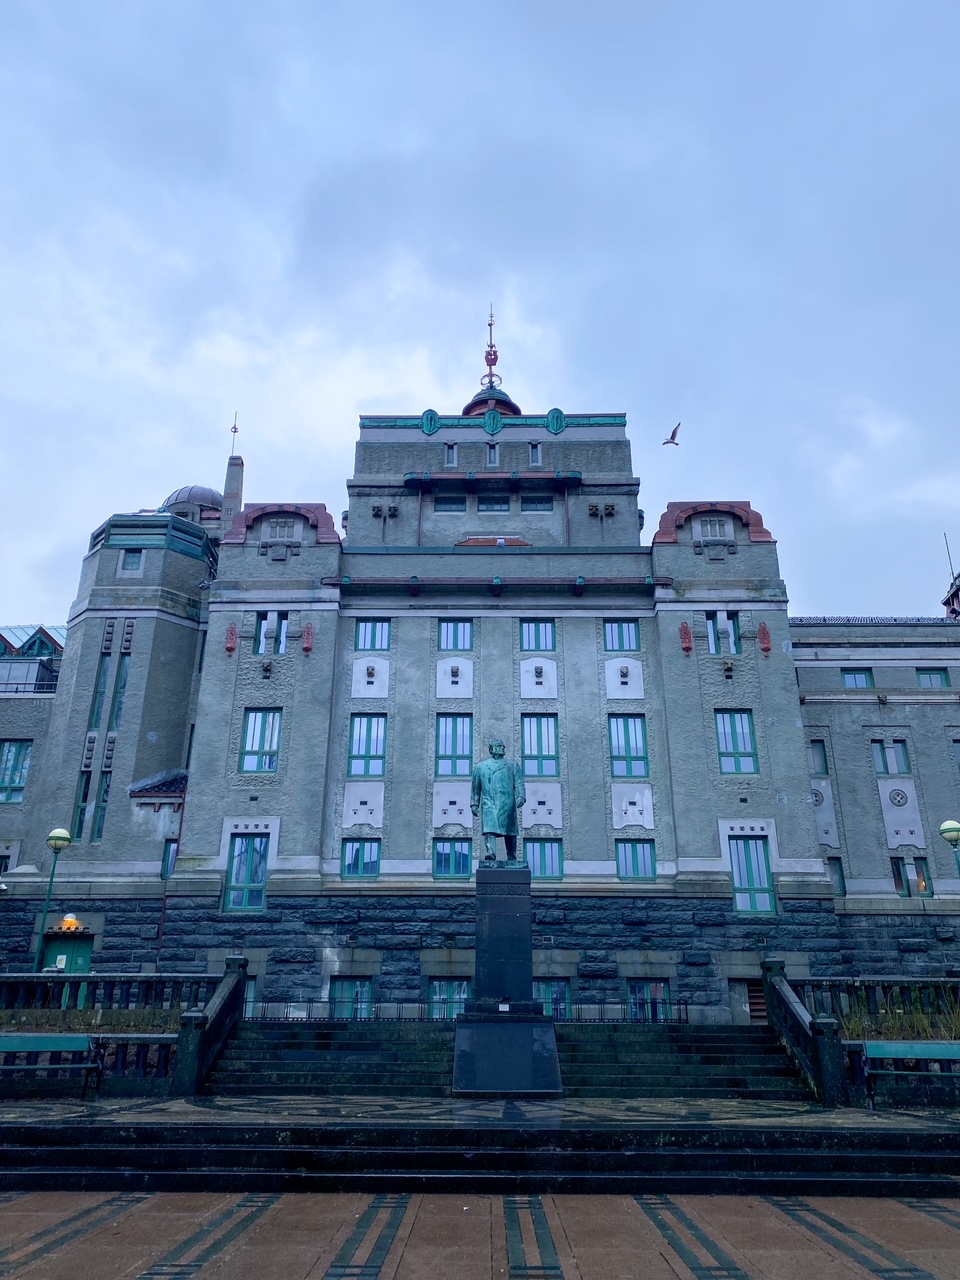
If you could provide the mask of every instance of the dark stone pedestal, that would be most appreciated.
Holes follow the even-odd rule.
[[[453,1094],[542,1097],[561,1095],[562,1089],[553,1021],[543,1017],[542,1005],[532,1000],[532,943],[531,878],[529,868],[508,869],[480,866],[477,871],[477,939],[475,993],[456,1023]]]

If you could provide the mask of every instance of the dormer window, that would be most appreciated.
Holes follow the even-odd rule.
[[[727,517],[721,516],[700,516],[699,521],[699,538],[704,541],[729,541],[732,536],[731,520]]]
[[[271,540],[282,540],[291,541],[296,539],[296,520],[290,516],[269,519],[269,536]]]

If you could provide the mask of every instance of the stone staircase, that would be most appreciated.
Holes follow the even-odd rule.
[[[558,1023],[556,1033],[565,1098],[727,1098],[810,1101],[814,1098],[807,1081],[782,1046],[773,1028],[762,1026],[710,1026],[683,1024]]]
[[[454,1046],[453,1024],[441,1022],[306,1022],[261,1020],[241,1022],[218,1059],[205,1085],[205,1092],[219,1095],[270,1094],[399,1096],[408,1097],[450,1097]]]

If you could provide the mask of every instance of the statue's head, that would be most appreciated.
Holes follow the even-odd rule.
[[[494,738],[489,743],[489,753],[496,759],[500,759],[504,757],[506,752],[506,744],[501,738]]]

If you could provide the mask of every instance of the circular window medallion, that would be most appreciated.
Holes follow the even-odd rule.
[[[890,802],[897,807],[904,807],[908,802],[908,796],[902,789],[894,789],[889,794]]]
[[[813,804],[817,807],[821,806],[824,802],[824,797],[822,792],[816,789],[812,789]]]

